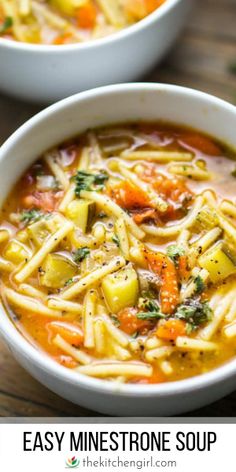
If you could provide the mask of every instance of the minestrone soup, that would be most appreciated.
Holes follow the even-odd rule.
[[[17,329],[37,348],[45,351],[60,364],[85,375],[114,381],[144,384],[179,380],[206,372],[234,357],[236,352],[236,215],[235,192],[236,165],[233,152],[214,140],[195,131],[170,125],[137,123],[128,125],[96,129],[51,149],[38,159],[17,183],[3,206],[0,225],[0,242],[1,296],[4,306]]]
[[[81,42],[106,36],[139,21],[154,11],[163,4],[166,0],[0,0],[0,37],[6,38],[28,43],[60,45]]]

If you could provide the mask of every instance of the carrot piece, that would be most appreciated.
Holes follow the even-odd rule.
[[[222,152],[219,146],[210,138],[201,134],[195,133],[185,133],[185,134],[179,136],[179,141],[184,144],[187,144],[189,147],[199,151],[204,154],[212,156],[218,156],[222,154]]]
[[[122,181],[110,190],[110,195],[113,200],[119,205],[123,208],[128,209],[145,208],[150,206],[150,201],[148,197],[144,191],[132,183],[128,181]]]
[[[146,330],[150,329],[152,327],[152,323],[146,320],[142,320],[137,318],[138,309],[131,307],[130,308],[126,308],[120,312],[118,313],[117,317],[120,324],[119,323],[119,328],[126,333],[130,335],[132,335],[137,332],[141,333],[141,334]]]
[[[160,292],[161,307],[163,314],[172,314],[175,310],[176,307],[179,303],[179,292],[177,274],[175,266],[173,262],[167,256],[166,258],[165,265],[162,269],[162,284]]]
[[[126,13],[132,17],[137,20],[140,20],[155,10],[165,2],[165,0],[127,0],[125,5],[126,11]]]
[[[62,45],[66,44],[71,43],[73,39],[73,35],[70,33],[65,33],[56,37],[53,42],[54,45]]]
[[[145,5],[147,14],[149,14],[156,10],[159,7],[164,3],[165,3],[166,0],[144,0]]]
[[[177,273],[175,266],[172,260],[164,254],[160,253],[153,253],[144,249],[144,256],[147,262],[150,269],[154,272],[161,277],[162,283],[160,291],[161,310],[165,314],[172,314],[179,302],[179,293]]]
[[[156,212],[157,211],[153,208],[149,208],[142,210],[140,212],[132,214],[134,220],[136,224],[141,224],[146,221],[151,219],[155,219],[157,215]]]
[[[180,279],[184,280],[188,279],[190,271],[189,272],[188,264],[188,260],[186,256],[184,255],[183,255],[179,257],[178,262],[178,273],[180,277]]]
[[[94,28],[96,24],[97,12],[96,8],[92,2],[88,0],[88,2],[79,8],[76,12],[76,14],[77,26],[81,28],[88,29],[92,29]]]
[[[166,381],[166,379],[164,375],[161,371],[155,370],[152,375],[151,377],[145,378],[141,378],[137,379],[135,383],[140,384],[155,384],[162,383]]]
[[[179,336],[182,336],[186,334],[186,324],[184,321],[176,319],[170,319],[159,323],[159,325],[156,332],[157,337],[167,341],[174,340]]]
[[[47,327],[48,327],[49,331],[53,333],[54,334],[59,334],[69,343],[75,346],[79,346],[82,344],[83,340],[83,333],[79,324],[59,321],[55,321],[48,323]]]

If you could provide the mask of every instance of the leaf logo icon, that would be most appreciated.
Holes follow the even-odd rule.
[[[78,460],[74,455],[72,458],[68,458],[65,462],[66,466],[66,468],[77,468],[79,466],[80,462],[79,458]]]

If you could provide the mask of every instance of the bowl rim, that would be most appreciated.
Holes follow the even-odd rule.
[[[92,48],[96,48],[117,42],[137,33],[141,30],[145,30],[154,23],[159,21],[162,17],[167,15],[174,7],[184,0],[167,0],[154,11],[141,20],[118,31],[101,38],[86,41],[81,43],[77,43],[62,45],[32,44],[30,43],[20,42],[0,37],[0,48],[6,48],[21,51],[39,53],[43,54],[46,53],[50,54],[51,53],[56,54],[90,49]]]
[[[100,393],[141,398],[150,397],[170,397],[174,395],[183,394],[201,390],[205,388],[209,388],[223,382],[236,374],[236,358],[231,360],[211,371],[200,375],[181,380],[159,384],[146,385],[130,384],[123,384],[119,385],[115,382],[110,382],[106,380],[94,378],[73,371],[60,365],[42,350],[35,347],[20,333],[10,319],[2,306],[0,306],[0,310],[4,316],[0,316],[0,333],[8,344],[16,351],[21,353],[22,357],[30,359],[30,362],[51,376],[79,388],[81,388]],[[13,133],[0,148],[0,166],[2,161],[11,148],[16,146],[18,141],[26,134],[33,131],[45,119],[58,113],[62,113],[71,106],[79,106],[80,102],[92,100],[95,98],[118,93],[152,93],[156,92],[163,93],[172,93],[178,96],[183,96],[188,99],[196,99],[202,101],[204,105],[213,106],[234,114],[236,120],[236,107],[225,101],[209,94],[189,88],[166,84],[144,83],[131,83],[127,84],[110,85],[79,93],[64,99],[48,107],[31,118]]]

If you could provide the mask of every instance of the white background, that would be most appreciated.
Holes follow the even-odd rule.
[[[153,471],[196,472],[204,472],[214,470],[214,472],[221,472],[225,470],[228,472],[235,472],[236,468],[234,459],[236,446],[236,425],[230,424],[208,424],[194,425],[188,424],[182,425],[160,424],[122,424],[118,425],[106,424],[45,424],[0,424],[0,472],[7,472],[19,471],[26,472],[30,471],[39,472],[44,472],[54,471],[59,472],[68,470],[65,463],[66,459],[74,455],[80,459],[80,466],[76,470],[85,472],[96,471],[108,471],[117,470],[122,471],[147,470],[151,471],[151,468],[138,469],[133,467],[128,469],[122,468],[83,468],[81,464],[83,457],[89,456],[89,460],[95,460],[99,457],[115,459],[119,455],[122,460],[137,460],[145,458],[147,460],[151,455],[158,460],[175,460],[177,463],[177,467],[166,468],[153,468]],[[171,452],[123,452],[122,450],[115,452],[70,452],[69,447],[69,436],[71,431],[77,432],[82,431],[137,431],[141,433],[143,431],[171,431]],[[175,436],[178,431],[183,431],[186,433],[190,431],[198,432],[211,431],[215,431],[217,435],[217,441],[212,447],[212,452],[182,452],[176,451],[175,447],[176,443]],[[23,452],[23,431],[33,431],[31,437],[34,438],[34,434],[37,430],[41,432],[42,438],[46,431],[56,431],[59,433],[65,431],[65,435],[62,444],[62,452],[57,451],[57,443],[55,440],[55,448],[50,452]]]

